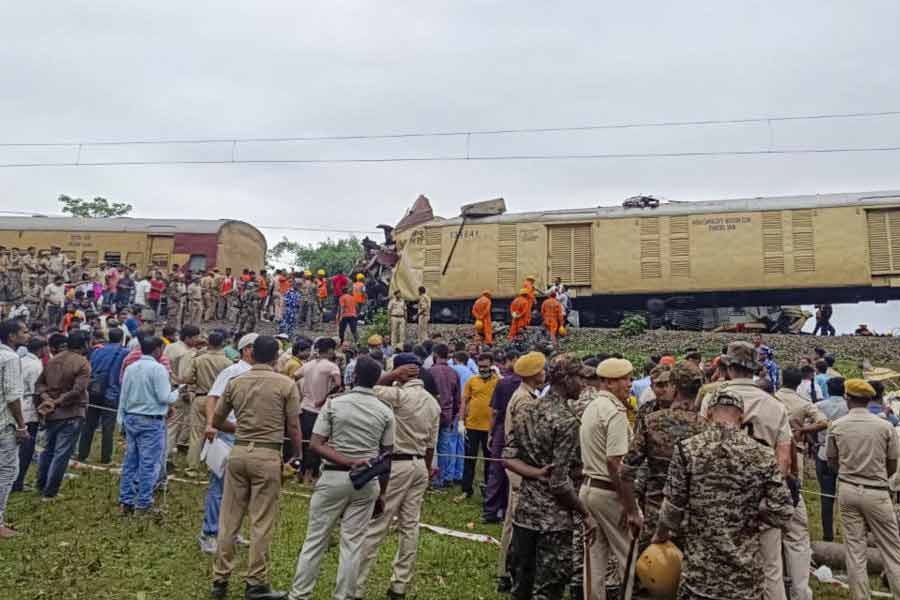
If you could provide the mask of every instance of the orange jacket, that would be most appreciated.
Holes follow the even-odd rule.
[[[511,302],[510,309],[511,313],[517,313],[518,317],[513,316],[514,319],[520,321],[525,321],[529,313],[530,305],[528,297],[518,296]]]
[[[265,277],[259,276],[258,275],[257,279],[259,286],[258,294],[260,298],[266,298],[268,294],[268,283]]]
[[[492,305],[490,297],[485,296],[481,296],[475,302],[472,310],[472,314],[475,319],[485,322],[489,322],[491,317],[491,307]]]
[[[318,294],[320,299],[326,299],[328,294],[327,291],[327,279],[323,278],[317,278],[316,283],[318,287]]]
[[[564,313],[561,303],[555,298],[549,297],[542,303],[541,310],[541,314],[545,325],[550,324],[558,325],[563,321]]]
[[[362,304],[366,302],[365,284],[361,281],[358,281],[353,284],[353,297],[357,304]]]

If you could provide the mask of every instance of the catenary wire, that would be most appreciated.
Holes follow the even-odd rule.
[[[440,137],[542,133],[558,133],[601,130],[725,125],[797,121],[887,117],[900,116],[900,110],[796,115],[782,115],[721,119],[710,119],[628,122],[560,127],[507,128],[437,131],[401,132],[377,134],[324,135],[269,137],[242,137],[112,140],[98,140],[75,142],[1,142],[0,147],[77,147],[143,145],[165,145],[265,143],[316,141],[340,141]]]
[[[0,168],[79,167],[145,166],[178,165],[182,166],[199,165],[231,165],[235,164],[256,165],[295,164],[300,165],[360,164],[446,162],[491,161],[529,161],[628,159],[653,158],[684,158],[760,156],[881,152],[900,152],[900,146],[887,146],[806,148],[704,151],[621,153],[484,155],[451,155],[415,157],[411,156],[402,156],[363,158],[319,159],[245,159],[223,160],[175,160],[107,161],[85,162],[62,161],[56,162],[10,162],[0,163]]]

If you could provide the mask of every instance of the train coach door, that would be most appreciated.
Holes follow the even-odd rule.
[[[149,238],[147,262],[148,269],[159,270],[164,272],[168,271],[174,246],[174,237],[170,235],[151,235]]]
[[[565,285],[577,293],[577,288],[587,288],[584,292],[589,293],[592,286],[593,264],[593,254],[592,223],[579,223],[578,224],[556,225],[548,227],[548,282],[552,283],[556,277],[560,278]]]

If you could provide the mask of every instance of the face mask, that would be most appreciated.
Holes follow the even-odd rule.
[[[479,369],[479,373],[481,377],[485,379],[489,378],[492,374],[492,370],[489,368],[485,369]]]

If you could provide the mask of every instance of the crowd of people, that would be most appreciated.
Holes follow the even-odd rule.
[[[810,540],[802,485],[805,457],[814,460],[821,491],[824,538],[833,539],[833,500],[837,499],[845,537],[851,597],[867,599],[866,536],[870,532],[884,559],[885,576],[896,598],[900,598],[900,540],[889,485],[897,464],[896,417],[884,403],[881,383],[840,377],[833,357],[820,349],[797,365],[782,366],[760,337],[732,343],[712,358],[693,348],[654,357],[635,378],[632,364],[620,356],[595,355],[582,359],[544,343],[521,347],[538,295],[527,284],[511,307],[514,328],[507,342],[493,342],[489,291],[472,308],[477,325],[471,338],[447,340],[428,330],[429,296],[420,289],[418,339],[406,340],[406,304],[397,295],[387,304],[392,336],[372,335],[359,345],[355,323],[366,284],[319,287],[310,276],[278,274],[264,286],[256,274],[226,275],[219,287],[174,272],[164,282],[154,273],[146,295],[120,282],[134,273],[120,268],[115,288],[101,287],[101,318],[79,320],[75,303],[94,302],[95,290],[68,289],[61,274],[62,298],[0,322],[0,539],[18,535],[4,517],[8,493],[27,490],[27,472],[38,454],[34,489],[49,503],[59,497],[71,459],[90,460],[95,433],[100,429],[99,463],[113,461],[117,428],[125,437],[118,510],[126,518],[159,517],[158,495],[177,463],[208,482],[198,548],[214,556],[211,597],[226,598],[240,545],[249,545],[246,599],[311,598],[333,528],[340,527],[339,565],[334,598],[364,598],[371,568],[395,519],[399,538],[387,596],[405,598],[413,579],[421,508],[426,491],[458,490],[453,500],[467,503],[479,491],[484,521],[504,524],[496,585],[515,599],[604,598],[607,589],[632,583],[629,568],[642,552],[673,544],[683,553],[678,598],[809,598]],[[277,523],[284,464],[293,467],[302,483],[314,486],[306,535],[289,592],[273,591],[268,573],[269,548]],[[553,341],[566,320],[560,282],[544,294],[543,327]],[[331,309],[338,335],[297,336],[297,328]],[[222,309],[238,311],[238,334],[218,328]],[[169,291],[193,286],[203,304],[200,309]],[[276,322],[277,335],[259,334],[257,316]],[[249,519],[249,540],[238,534]],[[93,288],[97,275],[81,275]],[[248,293],[257,299],[247,315]]]

